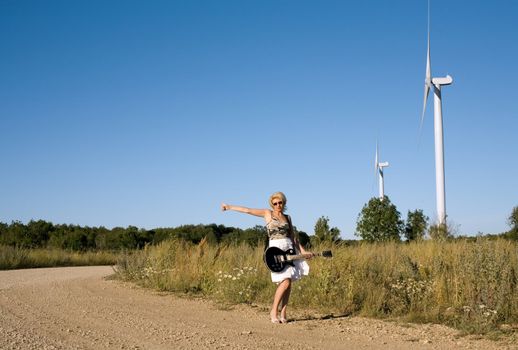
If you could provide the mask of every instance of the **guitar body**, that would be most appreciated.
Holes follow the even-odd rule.
[[[263,259],[266,265],[272,272],[280,272],[284,270],[287,266],[294,266],[294,261],[301,259],[307,259],[308,257],[303,254],[297,254],[294,249],[283,250],[277,247],[270,247],[265,251]],[[320,256],[328,258],[332,257],[332,252],[329,250],[318,253],[312,253],[312,256]]]
[[[264,261],[267,267],[273,272],[280,272],[284,270],[288,266],[294,266],[294,261],[288,259],[288,255],[295,255],[296,253],[294,249],[289,249],[285,251],[277,247],[268,247],[264,254]]]

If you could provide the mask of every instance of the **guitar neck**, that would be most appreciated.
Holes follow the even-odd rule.
[[[288,255],[286,256],[286,260],[289,261],[294,260],[307,259],[307,257],[303,254],[299,254],[297,255]],[[323,255],[321,254],[323,253],[313,253],[313,255],[314,257]]]

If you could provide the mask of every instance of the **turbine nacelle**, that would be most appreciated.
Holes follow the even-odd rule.
[[[452,84],[453,80],[453,78],[449,75],[445,76],[447,77],[436,78],[432,78],[432,83],[437,86],[441,86],[448,85]],[[426,81],[425,79],[425,83],[426,85]]]

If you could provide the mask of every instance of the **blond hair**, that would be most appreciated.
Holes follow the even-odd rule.
[[[283,192],[276,192],[272,194],[269,199],[269,203],[271,208],[274,209],[273,203],[274,199],[278,199],[282,201],[284,205],[283,206],[283,211],[287,210],[287,206],[286,205],[287,201],[286,197]]]

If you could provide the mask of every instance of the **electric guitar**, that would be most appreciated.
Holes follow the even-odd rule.
[[[295,249],[289,249],[285,251],[277,247],[269,247],[265,252],[263,258],[264,262],[268,268],[273,272],[280,272],[284,270],[288,265],[294,266],[294,260],[303,259],[307,259],[307,256],[304,254],[296,254]],[[332,257],[332,251],[324,251],[320,253],[314,253],[313,256]]]

